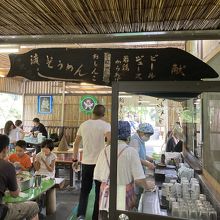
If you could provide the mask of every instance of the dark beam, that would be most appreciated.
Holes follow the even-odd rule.
[[[154,32],[148,32],[126,33],[104,34],[81,34],[83,35],[76,34],[54,35],[17,35],[13,36],[9,35],[0,36],[0,44],[47,44],[70,43],[108,43],[133,42],[156,41],[162,41],[195,40],[209,40],[220,39],[220,30],[200,30],[198,31],[176,31]]]

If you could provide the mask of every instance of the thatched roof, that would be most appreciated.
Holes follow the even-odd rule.
[[[34,35],[57,34],[101,34],[112,33],[135,32],[164,31],[187,30],[213,30],[220,29],[220,0],[131,0],[58,0],[54,1],[44,0],[31,1],[19,0],[0,0],[0,7],[1,11],[0,16],[0,35]]]

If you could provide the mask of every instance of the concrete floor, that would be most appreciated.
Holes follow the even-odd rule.
[[[79,194],[79,190],[71,190],[73,191],[65,190],[61,190],[57,191],[57,208],[56,212],[52,215],[41,218],[39,219],[52,220],[67,220],[70,215],[71,215],[72,211],[73,208],[77,205],[78,201]],[[45,213],[45,210],[43,210],[43,213]]]
[[[64,170],[60,170],[60,177],[65,178],[65,185],[64,189],[57,189],[57,208],[55,213],[49,216],[46,216],[45,213],[45,208],[43,208],[43,209],[40,216],[39,215],[40,220],[68,220],[68,217],[70,217],[73,208],[78,204],[79,196],[80,191],[79,186],[75,189],[69,187],[69,170],[67,169],[62,169]]]

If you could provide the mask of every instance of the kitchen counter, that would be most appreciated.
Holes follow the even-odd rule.
[[[140,212],[152,214],[157,215],[167,216],[167,211],[163,209],[160,208],[159,195],[159,189],[157,188],[158,189],[154,192],[144,192],[141,197],[138,210]]]

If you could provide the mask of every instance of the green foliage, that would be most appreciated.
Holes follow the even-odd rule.
[[[18,119],[21,119],[23,107],[22,101],[22,97],[18,95],[4,93],[0,93],[0,104],[1,102],[0,109],[0,128],[3,128],[5,124],[6,121],[11,120],[14,122]]]
[[[187,123],[199,123],[200,119],[200,111],[199,109],[191,110],[187,108],[185,109],[180,113],[180,117],[182,118],[182,122]]]

